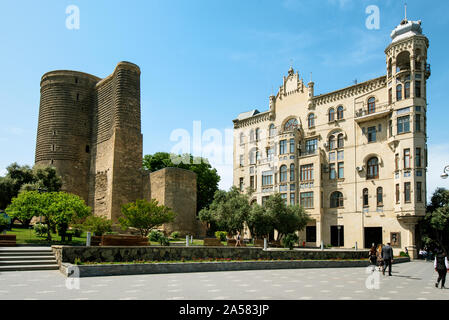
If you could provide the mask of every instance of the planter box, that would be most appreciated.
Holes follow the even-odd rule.
[[[254,246],[257,247],[263,247],[264,245],[264,240],[262,239],[255,239],[254,242]]]
[[[0,235],[0,246],[7,247],[12,246],[16,246],[16,235]]]
[[[215,238],[205,238],[203,244],[205,246],[222,246],[222,244],[220,240],[221,239]]]
[[[235,246],[237,241],[235,240],[237,239],[228,239],[227,242],[227,246]],[[247,245],[241,240],[241,246],[244,247]]]
[[[101,238],[101,246],[147,246],[149,245],[148,238],[146,237],[137,236],[125,235],[103,235]]]

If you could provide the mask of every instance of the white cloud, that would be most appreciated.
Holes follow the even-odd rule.
[[[7,172],[6,168],[0,168],[0,177],[4,176],[8,173]]]
[[[437,144],[435,145],[428,145],[428,160],[427,185],[427,200],[429,201],[435,189],[439,187],[443,187],[449,190],[449,179],[443,179],[440,177],[443,172],[445,166],[449,165],[449,144]]]
[[[219,166],[214,166],[217,170],[219,177],[220,175],[219,189],[228,191],[231,187],[233,184],[233,166],[231,165],[217,165]]]

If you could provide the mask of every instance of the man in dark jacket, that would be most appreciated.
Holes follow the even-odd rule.
[[[435,255],[434,265],[435,271],[437,271],[439,276],[436,283],[435,282],[435,287],[438,288],[438,285],[441,280],[441,289],[445,288],[445,283],[447,272],[448,269],[449,271],[449,265],[446,254],[441,250],[438,250],[436,256]]]
[[[383,271],[383,275],[385,275],[385,271],[388,265],[389,276],[392,276],[391,272],[392,268],[393,256],[393,250],[389,243],[387,243],[387,245],[382,248],[381,255],[384,261]]]

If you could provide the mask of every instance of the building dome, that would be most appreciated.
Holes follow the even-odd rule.
[[[390,36],[391,36],[392,40],[393,43],[403,39],[409,38],[409,37],[417,35],[422,35],[421,20],[417,21],[409,21],[405,18],[392,32]]]

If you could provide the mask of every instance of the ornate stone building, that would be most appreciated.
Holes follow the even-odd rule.
[[[279,192],[288,204],[302,204],[313,220],[299,236],[309,246],[329,245],[350,248],[355,246],[369,248],[372,244],[391,242],[396,255],[407,247],[411,255],[416,255],[415,238],[415,228],[418,218],[425,214],[427,153],[426,138],[426,81],[430,75],[430,67],[427,60],[428,39],[422,34],[421,21],[409,21],[405,18],[391,33],[392,42],[386,48],[386,75],[329,93],[314,95],[314,82],[305,83],[298,73],[291,68],[275,96],[269,96],[269,110],[262,112],[255,110],[241,114],[234,121],[234,184],[244,190],[251,186],[255,191],[252,200],[262,204],[269,195]]]
[[[111,75],[103,79],[82,72],[61,70],[49,72],[42,76],[41,85],[41,94],[35,163],[54,166],[63,179],[63,190],[80,195],[92,209],[95,215],[104,216],[116,221],[121,213],[121,205],[140,199],[154,198],[173,209],[177,214],[176,222],[165,227],[167,231],[179,231],[185,234],[196,234],[200,231],[196,216],[196,173],[176,168],[167,168],[150,174],[142,169],[142,148],[140,90],[140,69],[137,65],[127,62],[120,62]]]

